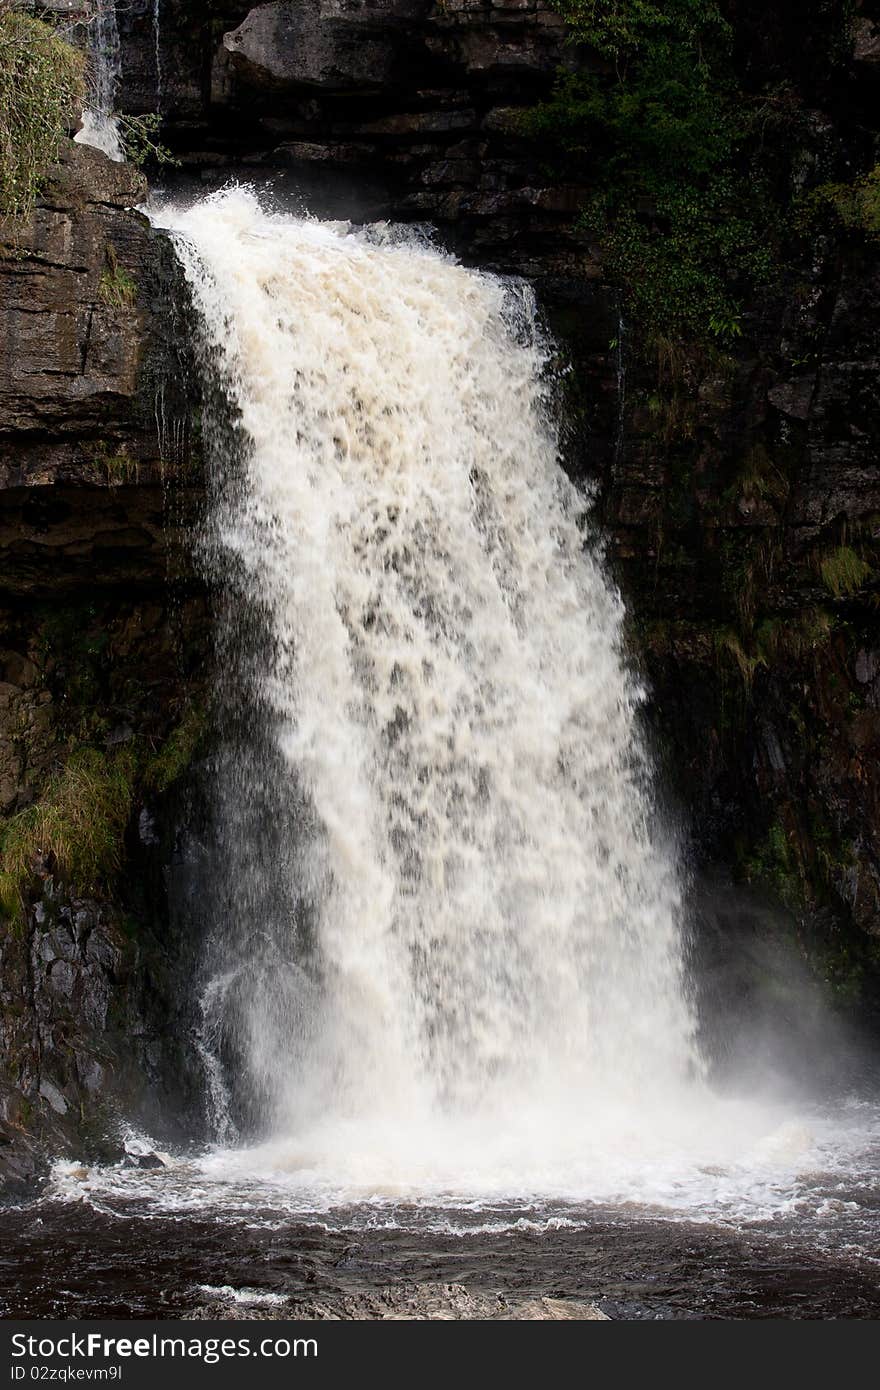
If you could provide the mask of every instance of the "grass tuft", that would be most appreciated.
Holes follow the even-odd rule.
[[[873,577],[873,570],[854,549],[846,545],[841,545],[820,560],[820,573],[825,586],[834,597],[839,598],[855,593],[869,580]]]
[[[758,667],[767,665],[765,657],[760,651],[753,655],[746,652],[739,636],[736,632],[728,628],[718,633],[715,640],[716,650],[720,652],[726,652],[733,658],[740,672],[745,690],[750,693]]]
[[[102,301],[111,308],[128,309],[132,308],[136,300],[137,288],[136,282],[127,270],[119,264],[114,246],[108,242],[105,253],[106,263],[100,278],[98,294]]]
[[[124,832],[131,811],[134,764],[131,752],[119,752],[111,758],[94,748],[81,748],[72,754],[64,768],[51,779],[39,801],[10,818],[0,832],[0,909],[15,920],[22,919],[22,890],[39,863],[78,894],[94,892],[110,886],[122,865]]]

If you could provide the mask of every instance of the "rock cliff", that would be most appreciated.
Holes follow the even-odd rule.
[[[28,226],[17,229],[0,264],[2,355],[0,377],[0,815],[12,818],[44,803],[76,750],[86,747],[107,766],[135,747],[142,756],[159,755],[199,691],[204,673],[206,600],[192,578],[191,523],[201,492],[188,432],[194,402],[186,399],[176,265],[170,247],[133,208],[146,192],[141,176],[85,147],[69,143]],[[191,947],[170,934],[161,875],[173,872],[173,831],[162,820],[163,795],[155,790],[130,805],[129,859],[132,889],[116,895],[108,880],[96,897],[70,896],[51,857],[33,860],[21,904],[0,911],[0,1175],[23,1183],[53,1148],[107,1142],[111,1118],[158,1106],[159,1095],[195,1104],[178,1050],[181,961]]]
[[[165,137],[188,170],[209,186],[231,176],[271,181],[276,190],[321,214],[374,220],[386,217],[430,222],[467,257],[539,274],[581,266],[584,244],[572,224],[584,191],[548,180],[541,153],[521,135],[517,117],[549,92],[559,66],[572,61],[561,16],[542,0],[444,0],[372,0],[315,4],[310,0],[280,0],[252,7],[221,2],[197,22],[193,11],[202,7],[177,6],[161,23],[160,76],[149,40],[150,6],[136,3],[120,14],[127,99],[134,110],[162,109]]]

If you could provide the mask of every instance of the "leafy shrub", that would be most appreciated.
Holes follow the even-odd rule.
[[[84,56],[62,39],[47,23],[12,10],[0,14],[0,215],[16,217],[27,215],[34,205],[41,179],[58,154],[60,143],[72,118],[81,108],[84,90]]]
[[[802,222],[808,226],[818,213],[830,211],[846,229],[862,233],[871,240],[880,239],[880,163],[864,176],[849,183],[826,183],[811,191],[802,201],[800,210]]]
[[[157,140],[161,127],[161,117],[155,113],[146,113],[141,115],[121,114],[117,115],[117,122],[126,158],[131,163],[140,168],[148,162],[175,165],[179,163],[170,149]]]
[[[751,110],[735,83],[731,53],[731,29],[715,0],[666,0],[661,7],[644,0],[557,0],[557,7],[570,24],[572,40],[594,51],[594,61],[560,77],[552,98],[534,111],[526,124],[533,134],[551,138],[566,160],[587,175],[599,191],[584,214],[583,225],[603,246],[608,274],[626,293],[632,315],[653,332],[730,342],[742,335],[740,304],[744,293],[773,274],[773,203],[762,180],[746,169],[741,154],[750,132]]]

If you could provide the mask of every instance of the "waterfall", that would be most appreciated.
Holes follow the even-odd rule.
[[[91,68],[91,102],[82,115],[82,127],[74,138],[78,142],[99,149],[115,162],[124,162],[125,154],[118,127],[118,122],[114,114],[117,89],[121,74],[121,48],[114,0],[95,0],[89,20],[89,49]]]
[[[623,604],[604,571],[585,496],[565,477],[558,460],[545,342],[530,287],[466,269],[410,232],[325,223],[264,212],[251,192],[235,188],[160,217],[172,230],[202,324],[205,351],[235,417],[234,429],[209,431],[214,502],[205,554],[227,610],[218,681],[234,726],[217,761],[215,799],[220,849],[213,858],[212,1030],[236,1056],[258,1128],[298,1166],[359,1163],[376,1181],[403,1152],[425,1167],[445,1148],[451,1165],[478,1164],[485,1144],[501,1141],[512,1166],[528,1151],[634,1125],[701,1072],[683,969],[680,891],[674,857],[657,838],[636,720],[640,694],[622,651]]]

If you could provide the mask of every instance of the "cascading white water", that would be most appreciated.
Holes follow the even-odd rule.
[[[162,1182],[164,1200],[187,1210],[210,1188],[219,1205],[248,1212],[265,1197],[304,1212],[406,1198],[441,1206],[514,1201],[633,1201],[726,1216],[787,1209],[807,1168],[854,1168],[873,1141],[872,1124],[793,1112],[779,1094],[747,1099],[715,1094],[704,1079],[684,972],[679,881],[674,856],[657,836],[636,719],[639,694],[622,653],[622,603],[605,576],[588,524],[588,505],[559,468],[544,343],[528,287],[466,270],[413,235],[267,214],[250,191],[230,188],[188,209],[166,206],[154,219],[172,230],[202,324],[206,365],[234,419],[206,425],[215,496],[204,548],[217,587],[227,595],[217,679],[228,726],[215,775],[216,838],[205,883],[213,942],[202,998],[203,1042],[238,1074],[237,1109],[262,1138],[255,1148],[220,1148]],[[227,1145],[235,1133],[217,1065],[210,1071]],[[116,1174],[94,1179],[115,1191]]]
[[[559,1126],[601,1097],[628,1111],[699,1070],[683,979],[679,894],[674,865],[652,838],[643,762],[634,723],[638,694],[621,651],[621,605],[583,533],[585,502],[561,472],[546,404],[545,353],[529,289],[472,272],[410,237],[264,214],[252,194],[235,189],[184,212],[166,211],[227,391],[239,414],[247,452],[243,485],[217,505],[215,564],[237,567],[245,591],[268,614],[273,654],[245,677],[270,720],[283,765],[310,810],[284,832],[299,847],[289,866],[316,919],[317,985],[304,986],[296,964],[256,970],[237,994],[249,1063],[267,1098],[269,1130],[295,1139],[327,1121],[416,1128],[444,1117],[539,1115]],[[239,921],[250,909],[240,881],[229,888]],[[268,923],[253,919],[245,930],[257,939]],[[233,795],[248,795],[239,769]]]
[[[94,0],[88,30],[91,79],[91,98],[89,106],[82,112],[82,127],[74,138],[78,142],[99,149],[116,162],[124,162],[125,156],[117,119],[114,114],[117,89],[121,74],[121,47],[114,0]]]

